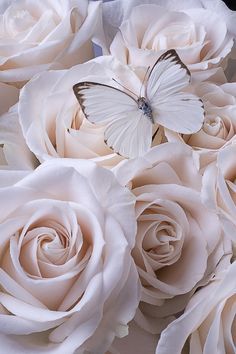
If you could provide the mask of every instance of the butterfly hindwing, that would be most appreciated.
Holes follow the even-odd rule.
[[[155,121],[161,125],[173,131],[184,134],[193,134],[201,129],[204,118],[204,110],[202,101],[196,96],[192,94],[180,92],[172,95],[166,98],[166,99],[159,103],[157,109],[155,106],[153,109],[153,116],[157,117]]]
[[[142,113],[138,108],[137,101],[131,96],[122,91],[111,86],[90,82],[83,82],[74,85],[73,90],[79,102],[86,117],[90,122],[98,124],[106,124],[104,139],[107,145],[115,151],[123,156],[133,158],[145,153],[151,147],[152,131],[152,124]]]
[[[149,100],[155,103],[172,94],[180,91],[188,85],[190,81],[190,73],[186,66],[183,64],[175,50],[169,50],[159,57],[159,58],[154,65],[148,77],[146,90],[146,94]]]
[[[147,81],[146,94],[152,108],[154,122],[172,130],[180,133],[191,134],[201,129],[204,117],[204,111],[202,101],[196,96],[192,94],[184,92],[180,92],[190,83],[190,72],[180,59],[175,50],[169,50],[162,55],[156,62],[151,71]]]
[[[152,140],[152,124],[150,120],[146,118],[140,110],[139,111],[130,112],[130,113],[122,118],[113,121],[107,126],[104,134],[107,145],[111,147],[120,154],[125,157],[134,158],[144,154],[144,153],[148,151],[151,146]]]

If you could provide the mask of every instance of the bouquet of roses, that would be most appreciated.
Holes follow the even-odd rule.
[[[0,98],[0,328],[0,354],[236,354],[236,90],[236,46],[236,15],[220,0],[116,0],[108,2],[81,0],[1,0],[0,5]]]

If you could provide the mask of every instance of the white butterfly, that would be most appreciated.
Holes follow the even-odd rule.
[[[150,149],[152,142],[153,125],[162,126],[179,133],[190,134],[196,132],[201,129],[204,117],[204,110],[202,102],[198,97],[192,94],[180,91],[186,87],[190,81],[190,73],[188,69],[181,61],[175,50],[167,50],[157,61],[152,68],[147,80],[145,90],[145,95],[135,98],[128,94],[112,86],[91,82],[81,82],[73,86],[74,92],[82,108],[84,114],[89,121],[97,124],[101,123],[107,125],[104,134],[104,139],[107,145],[122,156],[132,158],[142,155]]]

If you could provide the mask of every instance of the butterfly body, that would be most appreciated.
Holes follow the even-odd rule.
[[[148,100],[144,97],[139,97],[137,101],[138,107],[143,113],[145,117],[146,117],[154,124],[153,116],[152,111],[152,110],[151,106]]]
[[[180,59],[175,50],[169,50],[161,55],[152,68],[145,83],[145,97],[134,94],[132,95],[115,87],[109,85],[93,82],[80,82],[73,86],[73,90],[86,118],[92,123],[105,125],[104,138],[105,143],[116,152],[124,157],[133,158],[143,155],[151,148],[153,135],[153,124],[157,127],[162,126],[178,133],[187,134],[191,134],[196,132],[201,129],[204,118],[204,110],[202,102],[197,96],[188,92],[182,90],[188,86],[190,81],[190,73],[188,69]]]

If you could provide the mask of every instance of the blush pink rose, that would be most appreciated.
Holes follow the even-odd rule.
[[[127,335],[128,331],[127,323],[133,318],[139,301],[139,285],[138,276],[130,253],[134,244],[136,225],[133,195],[119,184],[111,172],[85,160],[58,159],[42,165],[28,176],[11,187],[0,189],[1,206],[0,227],[1,232],[0,247],[0,282],[1,286],[0,303],[0,327],[1,351],[5,353],[33,353],[68,354],[90,352],[106,353],[115,336],[121,337]]]
[[[189,135],[181,135],[165,129],[165,134],[169,142],[176,142],[178,141],[189,145],[196,151],[200,158],[200,167],[204,168],[212,162],[216,160],[218,152],[234,139],[236,132],[236,120],[235,116],[236,112],[236,83],[227,83],[220,85],[208,82],[204,82],[194,87],[195,92],[203,101],[205,112],[205,117],[203,125],[199,132]]]
[[[179,317],[176,321],[172,322],[162,334],[156,349],[156,354],[168,354],[172,353],[181,354],[193,353],[200,354],[217,353],[222,354],[224,353],[231,354],[235,353],[236,329],[235,325],[236,317],[236,261],[225,269],[221,271],[210,284],[198,291],[191,299],[183,315]]]
[[[190,148],[180,144],[166,143],[154,148],[142,158],[122,163],[116,167],[115,172],[120,183],[128,185],[136,198],[136,215],[138,226],[136,241],[132,254],[137,267],[142,285],[142,297],[136,319],[140,326],[153,333],[159,333],[185,307],[189,297],[194,290],[208,281],[214,271],[217,264],[224,254],[225,236],[219,218],[216,213],[208,209],[202,202],[200,193],[202,178],[198,171]]]
[[[41,0],[36,1],[32,0],[21,0],[16,2],[11,2],[9,6],[5,6],[0,18],[1,39],[0,44],[1,59],[0,64],[0,82],[10,83],[16,86],[21,86],[36,74],[51,68],[67,68],[79,63],[89,60],[93,57],[93,52],[91,39],[99,27],[101,19],[100,3],[96,2],[89,2],[86,0],[75,1],[71,0],[55,1],[51,0],[47,1]]]
[[[175,0],[145,0],[145,5],[146,4],[154,4],[163,7],[168,10],[175,11],[182,11],[190,9],[207,9],[211,11],[211,13],[216,14],[221,17],[227,26],[228,32],[236,38],[236,31],[235,24],[236,16],[235,11],[230,10],[225,3],[221,0],[214,0],[214,2],[211,0],[183,0],[179,1]],[[116,0],[115,2],[109,1],[103,4],[103,20],[108,43],[112,41],[112,39],[118,30],[121,23],[129,17],[132,10],[135,6],[142,5],[144,2],[143,0]]]
[[[233,35],[228,31],[226,22],[220,15],[207,9],[199,8],[192,8],[174,11],[172,7],[159,6],[155,4],[144,4],[139,6],[135,6],[126,11],[126,15],[125,19],[121,24],[111,44],[110,49],[111,54],[124,63],[129,64],[135,67],[153,65],[161,54],[170,49],[175,49],[184,63],[189,69],[193,75],[193,78],[199,81],[205,80],[214,74],[230,52],[233,46]]]

